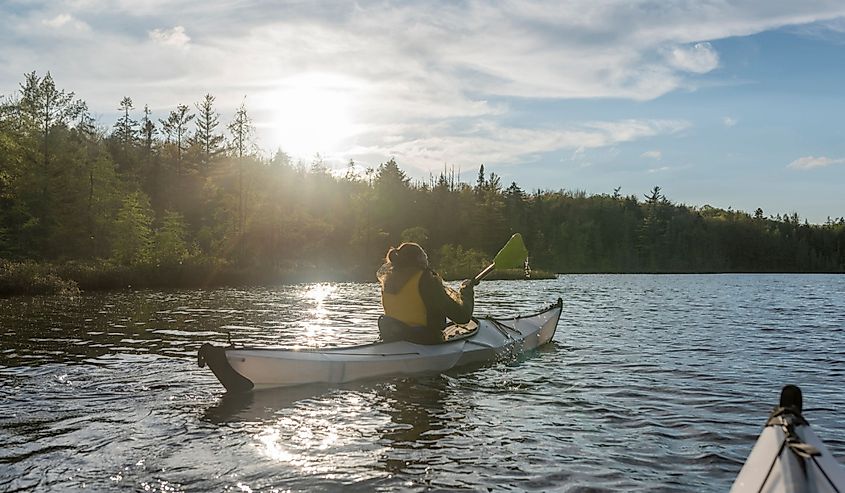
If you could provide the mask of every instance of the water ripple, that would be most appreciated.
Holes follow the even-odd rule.
[[[845,278],[838,276],[764,275],[650,276],[562,276],[555,280],[486,282],[477,289],[477,311],[497,315],[531,312],[561,296],[566,304],[554,343],[524,358],[436,376],[259,392],[243,397],[224,396],[213,374],[195,365],[196,350],[204,342],[285,347],[339,346],[373,341],[380,308],[377,284],[309,284],[250,289],[142,291],[82,295],[73,299],[43,297],[0,300],[0,490],[299,491],[447,491],[459,489],[509,491],[726,491],[743,463],[782,384],[795,382],[804,388],[808,419],[836,456],[845,457],[844,393],[845,357],[841,335],[845,327]]]

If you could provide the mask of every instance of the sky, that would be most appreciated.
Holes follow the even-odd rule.
[[[122,97],[132,97],[138,119],[145,104],[161,119],[179,104],[192,105],[212,93],[224,124],[231,120],[234,110],[243,102],[255,124],[258,144],[268,156],[279,149],[308,164],[319,154],[329,167],[346,170],[350,159],[364,170],[394,158],[412,178],[426,181],[446,168],[460,170],[463,181],[474,182],[480,165],[527,190],[572,190],[642,196],[658,185],[672,202],[753,212],[758,206],[768,215],[797,213],[814,224],[845,215],[845,1],[639,0],[354,2],[239,0],[0,0],[0,96],[15,93],[27,72],[51,73],[59,88],[77,93],[104,128],[112,128]]]

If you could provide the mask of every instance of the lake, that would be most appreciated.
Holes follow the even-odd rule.
[[[229,398],[208,368],[197,368],[196,351],[203,342],[290,347],[323,347],[372,342],[380,309],[377,284],[323,283],[244,289],[137,291],[84,294],[75,298],[44,297],[0,299],[0,491],[363,491],[421,491],[467,489],[485,491],[727,491],[786,382],[803,388],[806,417],[840,462],[845,461],[845,275],[563,275],[554,280],[485,282],[477,288],[476,315],[508,315],[533,312],[563,297],[563,314],[553,343],[519,360],[433,376],[259,392],[240,398]]]

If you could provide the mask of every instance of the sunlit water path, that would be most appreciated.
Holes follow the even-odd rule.
[[[477,288],[477,313],[503,315],[532,312],[563,296],[564,312],[553,344],[522,360],[424,378],[399,378],[334,387],[311,387],[256,393],[245,399],[228,399],[210,371],[196,366],[196,351],[203,342],[295,347],[338,346],[372,341],[380,308],[376,284],[310,284],[269,288],[95,293],[69,299],[47,297],[0,299],[0,491],[137,490],[162,491],[409,491],[463,489],[505,491],[727,491],[784,383],[801,384],[811,424],[842,462],[845,455],[845,276],[759,275],[660,276],[564,276],[552,281],[488,282]]]

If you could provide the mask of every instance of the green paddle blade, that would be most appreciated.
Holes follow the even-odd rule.
[[[528,256],[528,252],[526,248],[520,233],[515,233],[506,244],[498,253],[494,259],[494,264],[496,269],[509,269],[522,268]]]

